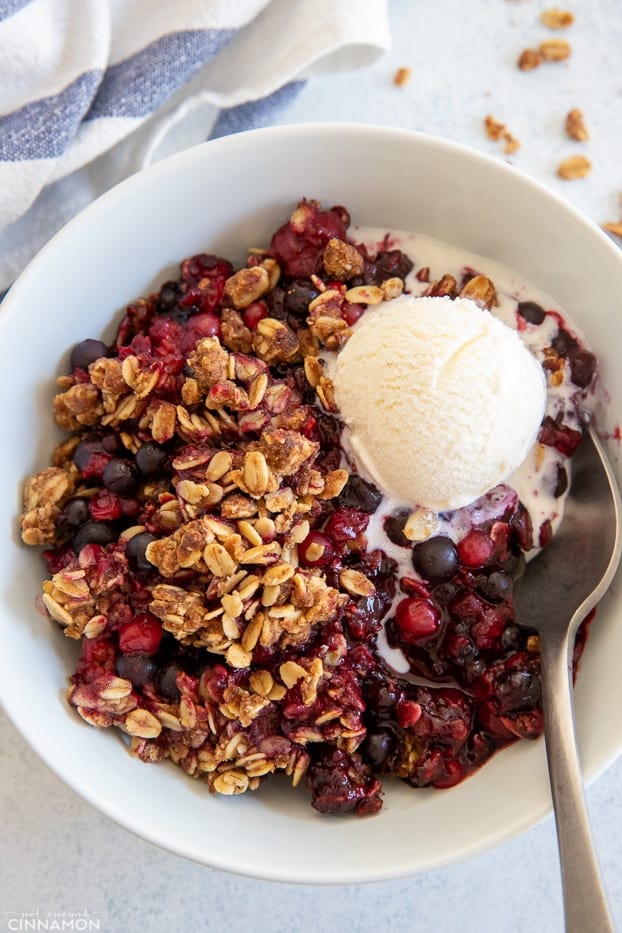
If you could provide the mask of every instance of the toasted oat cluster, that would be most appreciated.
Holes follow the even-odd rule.
[[[509,495],[457,545],[401,513],[385,520],[386,540],[410,555],[412,572],[402,576],[396,560],[369,542],[366,532],[383,494],[353,471],[341,447],[341,426],[322,354],[339,350],[366,308],[401,295],[414,262],[387,240],[374,254],[348,238],[348,211],[303,200],[264,249],[250,249],[246,265],[237,271],[222,257],[201,253],[182,262],[178,278],[127,307],[111,347],[94,338],[77,343],[53,404],[55,421],[68,433],[47,467],[26,481],[21,526],[25,544],[43,546],[50,577],[42,584],[45,611],[82,650],[66,696],[86,722],[126,732],[132,754],[149,763],[168,759],[221,795],[257,789],[264,778],[279,770],[310,791],[313,805],[322,812],[374,813],[381,807],[381,774],[403,778],[414,786],[450,787],[481,765],[501,745],[541,733],[537,638],[513,624],[512,585],[533,542],[528,516],[515,494]],[[580,389],[591,384],[596,361],[561,325],[543,363],[551,378],[565,371]],[[460,284],[451,274],[431,283],[424,267],[415,275],[430,294],[464,295],[490,310],[496,303],[495,283],[471,270]],[[376,649],[378,635],[388,615],[387,634],[428,684],[410,682],[387,669]],[[579,441],[580,432],[548,417],[539,440],[567,457]],[[518,309],[524,327],[537,328],[547,315],[538,305],[524,301]],[[560,469],[559,496],[566,489]]]

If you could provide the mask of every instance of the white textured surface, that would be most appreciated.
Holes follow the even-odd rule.
[[[386,931],[405,933],[459,929],[464,933],[492,933],[563,930],[554,827],[551,819],[501,848],[437,872],[415,878],[374,885],[313,888],[254,881],[203,868],[157,850],[110,823],[68,790],[45,768],[4,718],[0,718],[0,736],[3,751],[0,787],[0,930],[5,930],[16,913],[90,912],[102,931],[128,933],[196,930],[262,933],[286,931]],[[323,119],[381,123],[428,131],[499,154],[501,145],[485,139],[481,120],[488,112],[504,122],[523,145],[511,161],[564,195],[593,220],[618,219],[622,172],[619,160],[622,143],[622,14],[618,0],[576,0],[568,3],[578,21],[565,35],[573,44],[571,60],[523,75],[513,65],[521,49],[548,37],[536,18],[546,4],[536,0],[469,0],[467,13],[465,0],[391,0],[395,47],[391,55],[365,73],[313,81],[283,116],[282,123]],[[615,919],[622,929],[622,759],[587,791],[595,838]],[[584,149],[594,164],[593,174],[584,180],[564,183],[554,177],[559,159]],[[565,113],[574,106],[582,107],[593,139],[584,147],[565,138],[562,126]],[[399,90],[392,85],[393,72],[400,66],[412,67],[411,82]]]

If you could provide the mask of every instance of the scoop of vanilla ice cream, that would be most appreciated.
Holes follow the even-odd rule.
[[[353,329],[353,333],[337,357],[333,373],[336,401],[349,432],[350,446],[359,469],[368,475],[384,492],[408,504],[440,511],[465,506],[505,479],[522,463],[535,441],[545,408],[546,386],[542,368],[522,342],[517,333],[469,299],[440,297],[402,297],[367,311]]]

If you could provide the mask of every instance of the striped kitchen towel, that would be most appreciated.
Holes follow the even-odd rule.
[[[275,113],[301,88],[308,77],[359,67],[374,61],[389,45],[386,0],[0,0],[0,291],[6,288],[36,251],[79,209],[113,184],[156,159],[204,139],[269,123]]]

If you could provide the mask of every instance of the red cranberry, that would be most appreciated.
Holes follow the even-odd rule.
[[[401,638],[405,641],[413,643],[428,639],[436,634],[440,626],[440,614],[438,610],[430,600],[419,598],[407,598],[398,603],[396,610],[396,619]]]
[[[184,353],[188,353],[192,351],[200,340],[206,337],[220,337],[221,331],[220,319],[215,315],[211,313],[203,313],[194,315],[190,318],[184,328],[183,335],[181,339],[181,348]]]
[[[96,521],[113,521],[120,518],[123,513],[121,502],[118,496],[106,489],[101,490],[90,500],[89,505],[91,516]]]
[[[102,480],[105,487],[112,492],[122,496],[131,496],[136,490],[138,483],[137,471],[134,463],[126,459],[118,458],[113,458],[105,467],[102,476]]]
[[[309,567],[321,567],[329,564],[334,556],[334,548],[330,539],[320,532],[312,530],[302,543],[298,545],[298,554],[301,565]]]
[[[303,201],[298,206],[291,219],[279,228],[271,238],[270,253],[284,269],[286,274],[294,278],[308,278],[314,273],[320,272],[324,248],[331,238],[346,240],[346,230],[342,216],[335,212],[318,210],[311,202]]]
[[[87,369],[90,364],[103,357],[109,357],[111,353],[110,349],[106,344],[99,340],[91,339],[86,339],[74,346],[71,352],[70,364],[72,369]]]
[[[365,306],[360,304],[346,302],[343,311],[343,315],[344,319],[349,326],[353,326],[361,317],[365,310]]]
[[[448,537],[440,535],[419,543],[413,548],[412,561],[414,568],[423,578],[433,583],[440,583],[448,581],[457,573],[459,566],[456,548],[453,541]]]
[[[245,308],[242,314],[242,316],[244,323],[250,330],[254,330],[259,322],[268,316],[268,307],[265,301],[259,300],[252,303]]]
[[[490,537],[484,532],[477,529],[473,529],[458,543],[457,548],[458,557],[461,564],[465,567],[473,569],[485,566],[490,560],[494,551],[494,543]]]
[[[119,630],[119,647],[122,653],[128,655],[152,655],[156,653],[159,647],[162,636],[162,626],[160,620],[149,612],[143,612],[135,615],[132,620],[122,625]]]

